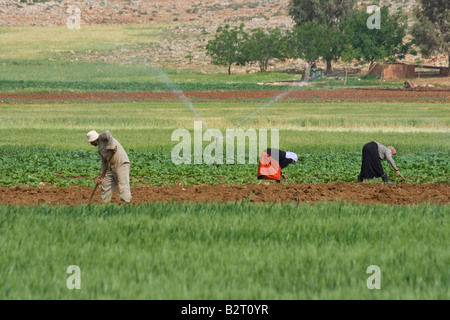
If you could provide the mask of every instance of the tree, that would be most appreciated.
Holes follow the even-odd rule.
[[[320,24],[337,31],[339,29],[335,29],[341,22],[352,14],[352,11],[357,1],[355,0],[290,0],[289,13],[292,18],[298,27],[315,20]],[[327,61],[327,73],[331,72],[331,63],[332,59],[323,58]]]
[[[243,43],[243,55],[247,61],[258,61],[261,72],[265,72],[267,69],[269,60],[273,58],[281,59],[286,57],[286,38],[279,28],[270,29],[266,31],[260,28],[256,29],[253,29],[246,39]]]
[[[355,10],[351,18],[348,18],[341,26],[346,39],[346,43],[357,50],[356,60],[370,63],[369,70],[375,62],[387,59],[392,61],[396,59],[402,59],[409,50],[411,43],[409,42],[404,43],[404,39],[406,34],[407,24],[407,17],[399,11],[390,15],[387,6],[380,9],[380,29],[375,28],[369,29],[366,23],[371,15],[362,10]]]
[[[338,26],[341,20],[351,15],[353,9],[357,1],[355,0],[290,0],[289,13],[296,24],[298,26],[311,21],[316,20],[321,24],[324,24],[328,26]]]
[[[290,57],[297,58],[302,58],[310,62],[315,61],[320,57],[324,58],[327,61],[337,60],[340,56],[343,41],[342,34],[336,27],[331,27],[320,23],[315,18],[314,20],[297,27],[295,27],[290,35]]]
[[[360,54],[359,49],[356,49],[351,46],[352,45],[346,44],[343,47],[341,54],[341,60],[346,63],[345,64],[345,75],[344,86],[346,86],[347,78],[348,71],[347,71],[349,66],[356,57],[360,56]]]
[[[243,54],[243,43],[246,39],[248,35],[244,31],[244,24],[242,24],[238,27],[232,28],[228,25],[218,27],[216,35],[214,39],[208,41],[208,44],[206,45],[207,55],[211,57],[213,64],[227,66],[229,76],[231,73],[231,67],[234,63],[238,65],[244,65],[248,61]]]
[[[412,26],[411,33],[414,39],[414,43],[420,48],[421,53],[425,56],[429,56],[435,53],[440,53],[447,54],[448,60],[448,65],[450,68],[450,2],[447,0],[419,0],[420,6],[416,7],[414,12],[417,22]]]

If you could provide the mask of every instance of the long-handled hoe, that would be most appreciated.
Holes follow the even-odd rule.
[[[103,179],[105,175],[111,161],[114,155],[115,154],[113,154],[108,161],[100,176],[95,180],[98,181],[99,179]],[[99,183],[96,182],[96,184],[90,197],[89,204],[90,205],[93,198],[95,192],[99,184]]]
[[[406,183],[407,181],[407,179],[401,174],[399,174]]]

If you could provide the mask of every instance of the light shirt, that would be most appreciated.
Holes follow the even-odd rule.
[[[124,163],[129,163],[129,159],[127,154],[124,149],[118,141],[114,138],[112,136],[108,129],[99,135],[98,140],[98,152],[102,160],[101,172],[104,168],[107,162],[113,154],[114,154],[110,164],[111,168],[118,168]],[[115,146],[117,146],[117,150],[115,154],[112,151],[114,150]]]
[[[378,148],[379,156],[381,160],[386,159],[387,162],[392,166],[395,171],[399,171],[392,157],[392,153],[390,149],[383,145],[377,142]]]

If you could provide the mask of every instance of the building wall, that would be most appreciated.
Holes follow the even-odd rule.
[[[415,66],[411,65],[401,64],[392,64],[384,65],[376,63],[373,67],[369,74],[373,74],[379,76],[384,71],[383,77],[386,79],[394,79],[411,78],[415,78]]]

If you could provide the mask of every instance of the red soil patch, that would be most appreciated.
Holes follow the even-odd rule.
[[[302,90],[293,90],[286,95],[283,99],[288,99],[313,100],[318,102],[357,101],[373,102],[378,101],[410,101],[426,99],[439,99],[440,102],[448,102],[450,99],[450,89],[442,89],[436,88],[425,90],[385,89],[344,89]],[[0,103],[38,103],[93,102],[136,101],[173,101],[180,100],[179,94],[172,92],[97,92],[93,93],[38,93],[34,94],[18,93],[6,93],[0,94]],[[262,90],[260,91],[237,91],[215,92],[183,92],[184,96],[189,99],[222,100],[238,101],[248,99],[271,99],[286,91],[278,90]]]
[[[298,184],[290,185],[270,183],[266,184],[239,186],[221,185],[211,186],[207,185],[162,187],[148,186],[132,188],[132,203],[136,204],[152,202],[169,202],[173,201],[182,202],[229,202],[248,201],[252,203],[267,203],[271,202],[284,203],[290,202],[297,203],[315,203],[321,201],[328,201],[339,200],[358,203],[370,203],[394,205],[404,205],[425,203],[450,204],[450,184],[445,183],[425,184],[411,184],[405,183],[394,185],[386,185],[382,183],[339,183],[309,184]],[[50,204],[79,205],[88,203],[94,188],[73,186],[68,188],[48,187],[32,187],[0,188],[0,205],[33,205]],[[96,190],[93,200],[93,204],[100,204],[100,190]],[[116,204],[120,203],[117,189],[111,202]]]

